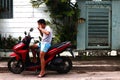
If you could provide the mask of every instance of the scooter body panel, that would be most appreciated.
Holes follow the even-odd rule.
[[[21,58],[15,53],[15,52],[12,52],[10,55],[10,57],[15,57],[17,61],[18,60]]]

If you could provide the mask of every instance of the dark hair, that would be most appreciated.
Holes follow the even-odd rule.
[[[43,19],[39,19],[37,22],[40,24],[42,24],[46,25],[46,21]]]

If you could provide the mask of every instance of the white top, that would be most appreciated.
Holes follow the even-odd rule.
[[[50,32],[50,33],[51,34],[47,35],[44,33],[43,32],[42,42],[46,42],[51,43],[53,34],[52,33],[52,29],[48,26],[46,26],[45,29],[46,30]]]

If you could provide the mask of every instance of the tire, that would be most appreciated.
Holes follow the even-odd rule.
[[[15,58],[11,58],[8,62],[8,67],[9,71],[10,71],[16,74],[20,74],[24,69],[24,65],[22,61],[20,60],[16,60]]]
[[[70,58],[68,57],[59,57],[63,59],[63,63],[62,61],[61,65],[59,65],[59,67],[57,71],[58,73],[63,74],[68,73],[72,68],[72,62]]]

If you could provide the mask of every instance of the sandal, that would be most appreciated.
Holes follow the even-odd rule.
[[[46,76],[46,74],[42,74],[44,75],[38,75],[38,78],[41,78]]]

